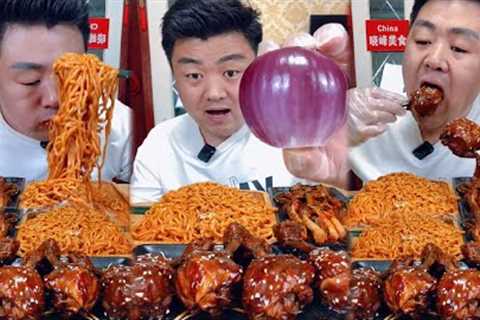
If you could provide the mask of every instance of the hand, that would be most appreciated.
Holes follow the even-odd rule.
[[[354,146],[380,134],[386,130],[387,124],[396,121],[397,117],[405,114],[406,112],[402,105],[408,101],[405,96],[376,87],[361,89],[357,88],[351,89],[347,92],[348,122],[348,132],[350,146]]]
[[[350,37],[346,29],[340,23],[330,23],[323,25],[315,31],[313,35],[317,42],[315,49],[321,53],[334,60],[337,64],[348,77],[350,86],[355,85],[355,79],[353,55],[353,50]]]
[[[283,156],[285,164],[290,173],[297,177],[309,180],[321,182],[337,186],[346,189],[348,184],[348,173],[350,169],[348,161],[348,153],[347,126],[345,125],[331,137],[325,146],[321,147],[314,147],[294,149],[283,149]]]
[[[354,74],[353,52],[349,35],[343,26],[337,23],[329,23],[322,26],[315,31],[313,36],[305,32],[293,34],[287,37],[281,47],[299,46],[317,51],[334,60],[345,73],[349,80],[350,85],[353,86],[355,77]]]

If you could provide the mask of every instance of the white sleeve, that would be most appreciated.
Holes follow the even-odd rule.
[[[123,181],[129,181],[132,173],[132,166],[133,158],[132,154],[133,136],[133,113],[131,109],[116,99],[115,104],[114,113],[112,121],[112,127],[111,138],[109,142],[109,148],[111,152],[111,156],[118,159],[111,159],[113,175],[116,178]]]
[[[155,147],[155,142],[149,143],[149,137],[148,137],[140,147],[139,146],[133,167],[133,173],[130,182],[130,201],[132,205],[140,203],[151,202],[157,201],[165,191],[159,174],[156,169],[161,164],[156,162],[155,155],[159,150],[159,146],[153,149],[150,147]],[[157,152],[150,152],[150,150],[157,151]]]

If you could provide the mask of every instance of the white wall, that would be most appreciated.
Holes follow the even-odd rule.
[[[122,28],[123,6],[123,1],[119,0],[107,0],[106,2],[105,11],[106,17],[110,19],[109,38],[109,49],[104,50],[103,57],[104,62],[116,68],[118,68],[120,64],[120,48]]]
[[[153,94],[154,116],[156,124],[165,120],[172,118],[174,114],[172,90],[172,79],[171,70],[168,61],[161,45],[161,31],[160,29],[162,18],[168,8],[167,0],[147,0],[148,23],[150,46],[152,83],[153,89]]]
[[[372,71],[372,58],[371,53],[367,51],[366,36],[366,20],[370,19],[370,9],[369,0],[361,1],[354,1],[351,2],[352,10],[352,16],[354,40],[355,69],[356,75],[356,85],[359,87],[371,87]]]

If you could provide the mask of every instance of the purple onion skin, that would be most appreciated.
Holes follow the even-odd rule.
[[[239,96],[241,110],[247,124],[255,135],[264,142],[272,146],[280,148],[295,148],[323,146],[336,130],[343,126],[346,120],[346,102],[347,80],[345,75],[333,60],[315,51],[299,47],[287,47],[272,51],[260,56],[246,69],[240,83]]]

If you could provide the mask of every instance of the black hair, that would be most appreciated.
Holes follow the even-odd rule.
[[[418,14],[422,8],[429,0],[415,0],[414,5],[413,5],[410,17],[410,24],[412,25],[415,21],[418,15]],[[480,0],[470,0],[472,1],[480,3]]]
[[[89,16],[88,0],[0,0],[0,45],[1,45],[4,35],[9,25],[16,24],[28,26],[31,25],[45,25],[48,29],[59,24],[64,24],[76,26],[82,34],[85,49],[87,48],[89,37],[89,24],[88,20]]]
[[[254,52],[257,53],[258,45],[262,40],[262,27],[259,21],[259,13],[252,8],[244,5],[240,0],[177,0],[169,9],[163,17],[162,30],[162,45],[169,60],[171,63],[173,48],[177,40],[188,38],[198,38],[206,41],[210,37],[232,32],[238,32],[244,35]]]

